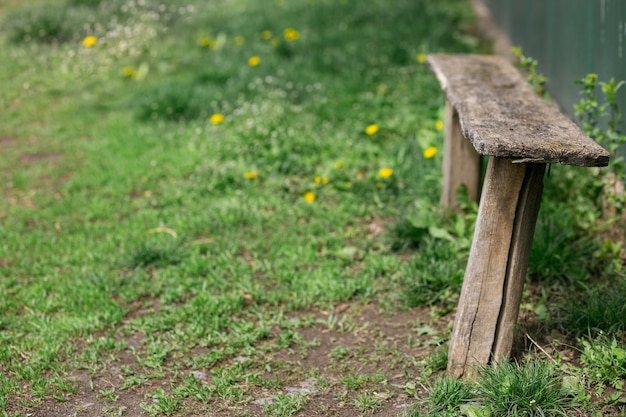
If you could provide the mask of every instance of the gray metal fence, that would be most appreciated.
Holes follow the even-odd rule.
[[[598,73],[599,80],[606,81],[613,77],[618,81],[626,79],[626,0],[481,0],[487,5],[495,19],[509,35],[513,44],[522,47],[525,55],[537,59],[539,64],[539,72],[548,77],[548,89],[550,93],[570,115],[574,114],[573,106],[579,99],[580,86],[574,84],[575,80],[581,79],[588,73]],[[626,86],[618,95],[623,110],[626,114]]]

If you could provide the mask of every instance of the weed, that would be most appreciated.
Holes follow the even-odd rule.
[[[538,61],[530,57],[524,56],[522,49],[518,47],[512,48],[512,53],[518,58],[520,67],[527,72],[527,80],[533,87],[537,95],[544,97],[548,95],[545,87],[548,79],[537,71]]]
[[[613,78],[607,82],[598,82],[596,74],[588,74],[587,76],[577,81],[582,87],[581,93],[582,98],[574,107],[586,133],[607,149],[611,155],[609,166],[609,171],[623,179],[626,167],[622,156],[618,155],[617,151],[621,144],[626,143],[626,136],[621,134],[619,127],[622,123],[622,113],[616,98],[619,90],[624,85],[624,81],[616,82]],[[595,89],[599,83],[603,94],[603,103],[597,101]],[[602,129],[601,125],[606,117],[607,130]]]
[[[278,417],[295,415],[301,410],[307,401],[307,397],[302,395],[288,393],[290,394],[280,394],[274,397],[272,403],[265,406],[265,411],[268,416]]]
[[[331,358],[340,359],[344,358],[349,355],[350,351],[346,348],[342,346],[337,346],[330,351],[329,355]]]
[[[111,417],[122,416],[123,416],[124,412],[126,408],[122,406],[104,406],[102,410],[107,415]]]
[[[447,368],[448,350],[446,346],[441,346],[432,353],[424,358],[423,362],[424,364],[424,374],[429,375],[439,371],[443,371]]]
[[[583,351],[580,360],[583,365],[583,371],[588,377],[590,382],[600,384],[607,384],[618,390],[622,390],[626,381],[626,345],[617,341],[617,339],[601,335],[591,341],[582,339],[578,341],[583,347]]]
[[[110,388],[108,388],[99,390],[97,397],[109,401],[114,402],[118,400],[119,399],[119,395],[115,394],[115,390],[116,391],[114,387]]]
[[[480,378],[477,382],[477,391],[484,400],[486,406],[494,416],[566,416],[566,406],[571,403],[568,394],[563,388],[563,375],[550,363],[538,360],[531,360],[523,364],[504,362],[491,366],[480,368],[479,373]]]
[[[340,381],[345,387],[350,389],[355,390],[362,388],[366,385],[372,380],[372,376],[364,374],[350,374],[352,375],[347,375],[340,377]]]
[[[359,411],[364,412],[375,409],[382,406],[382,399],[378,397],[371,393],[366,392],[358,395],[353,399],[353,404]]]
[[[173,414],[179,409],[181,405],[180,401],[165,394],[164,389],[158,389],[150,396],[152,399],[152,403],[148,404],[142,402],[140,405],[142,409],[152,416],[155,416],[161,414],[168,416]]]

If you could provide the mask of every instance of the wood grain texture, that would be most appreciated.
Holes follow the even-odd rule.
[[[526,173],[526,164],[513,164],[510,160],[492,157],[489,161],[483,187],[475,230],[456,315],[448,356],[448,373],[458,377],[474,366],[489,363],[491,356],[504,295],[505,280],[513,234],[518,201]]]
[[[508,359],[511,351],[523,288],[530,257],[536,222],[540,207],[543,188],[543,180],[546,164],[528,164],[523,184],[519,195],[512,237],[512,243],[509,251],[508,264],[505,277],[503,302],[498,320],[493,348],[492,347],[493,360],[498,361]]]
[[[540,99],[523,77],[509,62],[498,56],[449,54],[436,54],[428,56],[428,61],[446,93],[449,100],[458,112],[462,131],[479,154],[508,158],[516,162],[558,163],[581,166],[607,166],[610,154],[594,141],[587,137],[579,127],[563,114],[555,103]]]
[[[440,203],[442,208],[453,210],[457,207],[457,190],[462,185],[466,185],[469,197],[478,202],[480,189],[481,163],[481,156],[475,150],[471,144],[463,135],[460,125],[458,115],[448,100],[446,105],[444,151],[443,160],[443,172],[442,191]]]

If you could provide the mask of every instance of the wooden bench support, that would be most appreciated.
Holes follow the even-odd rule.
[[[558,163],[587,167],[608,165],[609,153],[588,137],[552,103],[539,98],[525,79],[510,63],[499,57],[480,55],[437,54],[428,56],[428,61],[446,93],[446,133],[444,149],[444,180],[441,204],[444,208],[455,208],[458,185],[465,184],[473,198],[479,194],[480,155],[490,157],[484,182],[473,240],[455,320],[455,324],[448,356],[448,370],[452,375],[459,376],[472,373],[473,367],[509,357],[512,344],[543,186],[543,177],[547,163]]]
[[[448,100],[446,106],[445,124],[444,135],[443,173],[442,192],[440,204],[443,209],[453,210],[457,208],[457,190],[462,184],[466,187],[470,198],[477,202],[480,195],[481,155],[477,153],[470,141],[465,138],[462,133],[457,112]]]
[[[486,364],[492,359],[508,358],[512,344],[522,291],[530,253],[536,220],[540,205],[545,164],[514,164],[508,159],[492,157],[489,161],[481,198],[477,222],[456,316],[452,341],[448,355],[448,370],[452,375],[460,376],[477,364]]]

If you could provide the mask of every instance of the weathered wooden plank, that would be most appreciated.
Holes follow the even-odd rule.
[[[479,154],[508,158],[516,162],[560,163],[581,166],[607,166],[609,158],[608,152],[584,134],[580,128],[561,112],[555,103],[540,99],[523,77],[509,62],[498,56],[476,55],[435,54],[428,57],[428,61],[452,104],[459,114],[462,131]]]
[[[460,127],[458,115],[455,109],[448,100],[446,105],[443,165],[443,174],[442,191],[440,203],[441,207],[447,209],[455,209],[457,205],[457,190],[462,185],[466,185],[470,198],[478,202],[480,187],[481,165],[481,156],[475,150],[469,141],[464,137]]]
[[[530,256],[537,217],[540,207],[543,188],[543,180],[546,164],[527,164],[525,177],[519,197],[513,229],[512,242],[509,252],[507,269],[505,279],[503,301],[496,331],[494,344],[492,350],[494,361],[508,359],[511,351],[523,288]]]
[[[448,356],[448,372],[455,376],[461,376],[468,369],[476,365],[489,363],[492,353],[498,320],[503,302],[505,281],[508,264],[509,252],[511,247],[519,195],[525,178],[527,164],[513,164],[509,159],[491,157],[489,161],[483,187],[475,230],[456,315]]]

